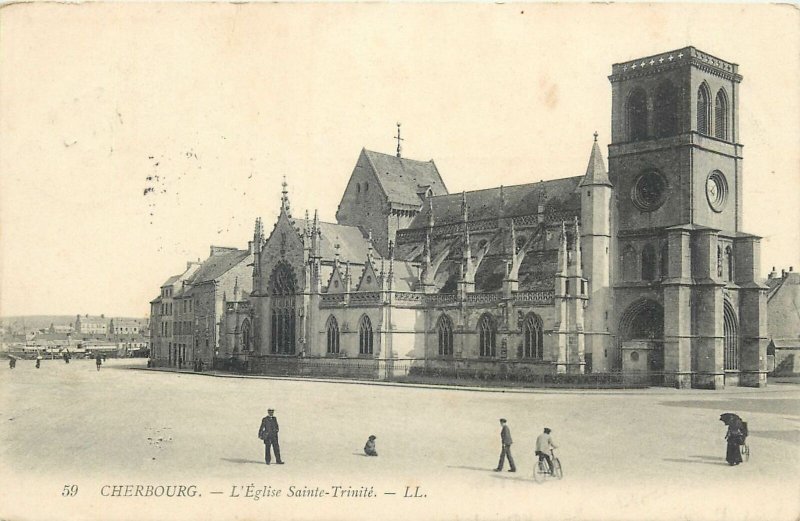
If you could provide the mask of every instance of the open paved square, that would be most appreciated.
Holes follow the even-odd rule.
[[[199,375],[129,369],[130,361],[109,361],[98,373],[93,361],[74,360],[71,364],[46,360],[38,371],[32,361],[19,361],[16,369],[0,371],[0,519],[482,519],[692,519],[797,519],[800,509],[800,387],[778,383],[762,390],[738,388],[721,392],[654,389],[639,391],[489,391]],[[537,484],[532,478],[534,440],[545,426],[551,427],[564,468],[565,479]],[[751,461],[734,468],[725,463],[724,427],[717,417],[728,411],[740,414],[750,425]],[[276,408],[285,466],[263,465],[263,446],[256,433],[268,406]],[[498,417],[508,418],[518,473],[493,473],[500,450]],[[369,434],[377,435],[378,458],[366,458],[361,451]]]

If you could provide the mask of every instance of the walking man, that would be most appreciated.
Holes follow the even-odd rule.
[[[273,414],[275,410],[270,408],[267,416],[262,419],[258,434],[258,437],[263,440],[265,447],[265,461],[268,466],[271,462],[270,447],[272,447],[277,464],[284,464],[281,458],[278,437],[279,426],[276,418]]]
[[[502,446],[498,465],[495,471],[498,472],[502,471],[505,459],[507,456],[510,468],[508,472],[516,472],[516,468],[510,449],[512,443],[512,439],[508,425],[507,427],[507,422],[505,418],[500,418],[501,430],[501,442]]]

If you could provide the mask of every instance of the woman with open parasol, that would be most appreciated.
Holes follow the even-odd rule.
[[[744,431],[743,422],[738,415],[731,413],[725,413],[720,416],[720,419],[728,428],[725,438],[727,442],[726,460],[730,466],[739,465],[742,461],[740,447],[744,441]]]

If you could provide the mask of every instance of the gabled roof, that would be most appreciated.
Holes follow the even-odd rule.
[[[430,187],[434,195],[441,195],[449,193],[433,161],[420,161],[403,158],[363,149],[362,153],[365,155],[373,169],[380,184],[390,203],[395,203],[419,206],[423,201],[419,194],[424,193],[426,187]]]
[[[582,176],[504,187],[489,188],[465,193],[468,210],[469,222],[488,219],[496,219],[500,217],[501,200],[505,200],[504,216],[509,217],[536,213],[539,204],[544,203],[546,213],[553,211],[570,211],[578,215],[580,211],[580,197],[576,189],[584,176]],[[435,226],[461,221],[462,193],[431,197]],[[425,228],[429,221],[430,204],[424,204],[421,211],[414,219],[408,229]]]
[[[239,264],[246,259],[250,254],[248,250],[233,250],[222,252],[211,256],[202,262],[198,270],[190,279],[192,284],[198,284],[216,280],[228,271]]]
[[[348,262],[359,264],[364,264],[368,255],[369,242],[359,227],[323,222],[318,222],[321,233],[320,256],[325,260],[334,260],[336,252],[335,244],[339,244],[338,252],[341,263]],[[302,233],[306,226],[311,224],[311,220],[301,219],[292,219],[293,223],[298,232]],[[373,258],[380,259],[380,254],[373,249]]]

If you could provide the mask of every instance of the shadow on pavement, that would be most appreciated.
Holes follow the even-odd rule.
[[[664,461],[678,463],[690,463],[711,465],[718,466],[722,465],[724,466],[728,466],[724,460],[720,460],[719,458],[701,457],[703,459],[689,459],[667,458],[661,459]]]
[[[759,430],[757,431],[751,430],[748,436],[754,437],[772,439],[789,443],[800,444],[800,430],[779,430],[765,431]]]
[[[243,464],[254,464],[265,465],[265,461],[252,460],[237,458],[220,458],[224,461],[232,463]]]
[[[448,465],[447,468],[463,469],[477,471],[485,472],[489,472],[493,471],[493,468],[489,467],[482,467],[462,466],[458,466]]]
[[[750,398],[731,398],[722,400],[694,400],[662,401],[659,405],[671,407],[696,408],[717,410],[720,414],[723,412],[733,412],[738,414],[741,412],[751,412],[786,415],[787,414],[800,416],[800,400],[795,399],[773,398],[752,399]]]
[[[499,472],[497,473],[493,473],[492,477],[497,479],[501,479],[505,481],[516,481],[530,483],[534,483],[539,484],[534,480],[532,476],[526,476],[525,474],[513,473],[506,473],[504,474]]]

